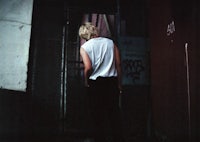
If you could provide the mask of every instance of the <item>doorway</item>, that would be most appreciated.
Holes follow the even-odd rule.
[[[80,47],[85,41],[81,40],[78,35],[79,26],[85,22],[91,22],[95,25],[100,29],[100,36],[102,36],[116,40],[116,13],[109,13],[91,12],[87,12],[83,11],[78,8],[74,8],[68,7],[65,13],[65,24],[63,29],[64,45],[62,62],[63,66],[63,90],[62,107],[64,122],[64,127],[65,131],[85,133],[92,133],[92,125],[89,112],[86,92],[84,87],[83,64],[79,51]]]

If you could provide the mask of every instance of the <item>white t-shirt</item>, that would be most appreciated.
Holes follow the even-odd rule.
[[[97,77],[116,77],[117,75],[117,71],[115,65],[114,48],[114,44],[112,40],[107,38],[101,37],[96,37],[98,38],[93,38],[84,43],[81,47],[86,51],[90,59],[92,64],[93,72],[89,78],[89,79],[96,80]]]

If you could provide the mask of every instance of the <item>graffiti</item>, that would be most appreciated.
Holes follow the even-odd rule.
[[[136,80],[140,80],[141,78],[141,74],[145,69],[144,64],[141,59],[133,59],[135,60],[131,59],[125,59],[124,61],[123,59],[123,64],[124,74],[126,78],[131,78],[134,83]]]
[[[173,20],[169,25],[168,23],[167,30],[167,36],[169,36],[175,32],[175,24]]]

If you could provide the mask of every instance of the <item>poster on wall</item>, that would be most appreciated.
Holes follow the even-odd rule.
[[[119,40],[119,47],[121,54],[122,72],[123,72],[122,81],[123,85],[148,85],[149,83],[149,63],[148,65],[149,59],[149,54],[148,43],[147,39],[142,38],[138,37],[137,38],[133,37],[121,37]]]

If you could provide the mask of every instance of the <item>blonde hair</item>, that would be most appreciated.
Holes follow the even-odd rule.
[[[88,40],[94,37],[98,36],[98,31],[97,27],[96,27],[90,22],[86,22],[86,23],[80,26],[79,31],[79,36],[83,39]]]

